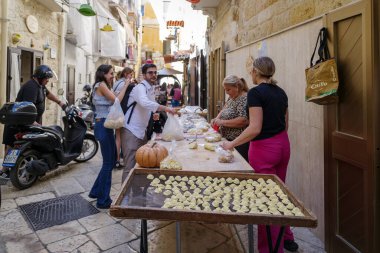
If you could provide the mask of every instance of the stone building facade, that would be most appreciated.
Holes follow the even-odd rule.
[[[60,50],[61,37],[60,34],[62,23],[62,16],[68,11],[68,7],[64,5],[61,11],[58,5],[56,10],[50,9],[45,5],[38,1],[30,1],[16,0],[14,1],[8,1],[8,17],[9,21],[8,38],[8,48],[21,48],[23,52],[30,52],[40,54],[42,54],[42,62],[33,62],[32,65],[41,64],[45,64],[50,66],[57,75],[61,74],[60,65],[59,67],[62,52]],[[58,118],[57,109],[57,105],[48,100],[45,113],[43,119],[44,124],[56,124]],[[59,79],[64,76],[57,76],[48,85],[49,90],[56,94],[59,87]],[[28,21],[27,20],[31,16],[35,18],[31,18],[38,22],[31,24],[38,28],[32,32],[28,26]],[[18,43],[14,43],[11,38],[16,34],[20,34],[20,40]],[[24,77],[20,81],[20,85],[29,80],[25,77]],[[8,93],[10,88],[12,89],[15,87],[8,87]],[[20,65],[21,73],[23,70]]]

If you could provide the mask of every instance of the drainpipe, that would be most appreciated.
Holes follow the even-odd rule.
[[[61,88],[65,91],[66,90],[64,86],[65,72],[66,74],[64,67],[65,67],[64,63],[65,55],[65,44],[66,28],[67,30],[66,23],[66,14],[65,12],[61,12],[60,17],[60,26],[61,24],[60,31],[60,40],[59,44],[60,48],[59,67],[58,78],[59,78],[58,89],[62,89]],[[60,115],[56,120],[58,125],[62,124]],[[63,113],[62,112],[61,109],[59,115]],[[67,94],[64,95],[67,96]]]
[[[1,57],[0,62],[0,106],[4,104],[6,101],[6,94],[7,72],[7,52],[8,30],[8,15],[7,17],[8,9],[8,0],[2,0],[1,3],[1,14],[0,18],[1,26],[1,38],[0,53]],[[0,134],[1,132],[0,138],[1,144],[2,142],[3,124],[0,124]],[[3,148],[4,147],[0,148],[0,157],[4,157],[4,152]]]

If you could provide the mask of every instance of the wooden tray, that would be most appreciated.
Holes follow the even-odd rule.
[[[298,200],[282,182],[277,176],[264,174],[253,174],[228,172],[173,171],[154,169],[133,169],[127,177],[118,196],[111,205],[110,214],[115,217],[136,219],[159,220],[193,221],[211,223],[253,224],[276,225],[287,225],[297,227],[317,227],[317,219],[309,210],[304,207],[302,202]],[[150,181],[146,177],[149,173],[157,177],[160,175],[171,176],[206,176],[222,178],[228,178],[249,179],[256,180],[262,177],[264,180],[271,179],[277,183],[293,204],[301,210],[304,216],[294,216],[263,214],[235,213],[198,211],[192,210],[171,209],[161,208],[160,200],[157,202],[155,198],[163,200],[165,197],[160,193],[153,193],[150,197],[146,195],[137,193],[135,198],[134,192],[140,192],[143,186],[146,191],[150,186]],[[161,195],[151,198],[154,195]]]

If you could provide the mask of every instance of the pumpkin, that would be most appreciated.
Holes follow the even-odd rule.
[[[135,154],[136,161],[141,167],[150,168],[159,167],[162,160],[168,156],[168,152],[166,148],[158,143],[154,142],[153,144],[146,144],[141,147],[136,151],[136,156]]]

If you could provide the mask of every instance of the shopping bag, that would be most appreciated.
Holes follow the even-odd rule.
[[[338,91],[339,83],[338,76],[337,67],[335,59],[330,57],[329,51],[327,45],[327,28],[322,28],[319,33],[317,40],[310,62],[310,68],[305,70],[307,86],[305,92],[305,98],[307,102],[313,102],[317,104],[323,105],[330,104],[338,102]],[[316,50],[318,43],[320,44],[318,52],[319,58],[314,65],[313,60]]]
[[[124,126],[124,114],[119,101],[118,98],[115,98],[114,104],[112,105],[104,123],[104,127],[112,129],[116,129],[120,128]]]
[[[184,140],[183,129],[179,122],[178,118],[171,114],[168,114],[168,117],[165,123],[162,133],[162,140],[167,141],[177,140],[175,141]]]

